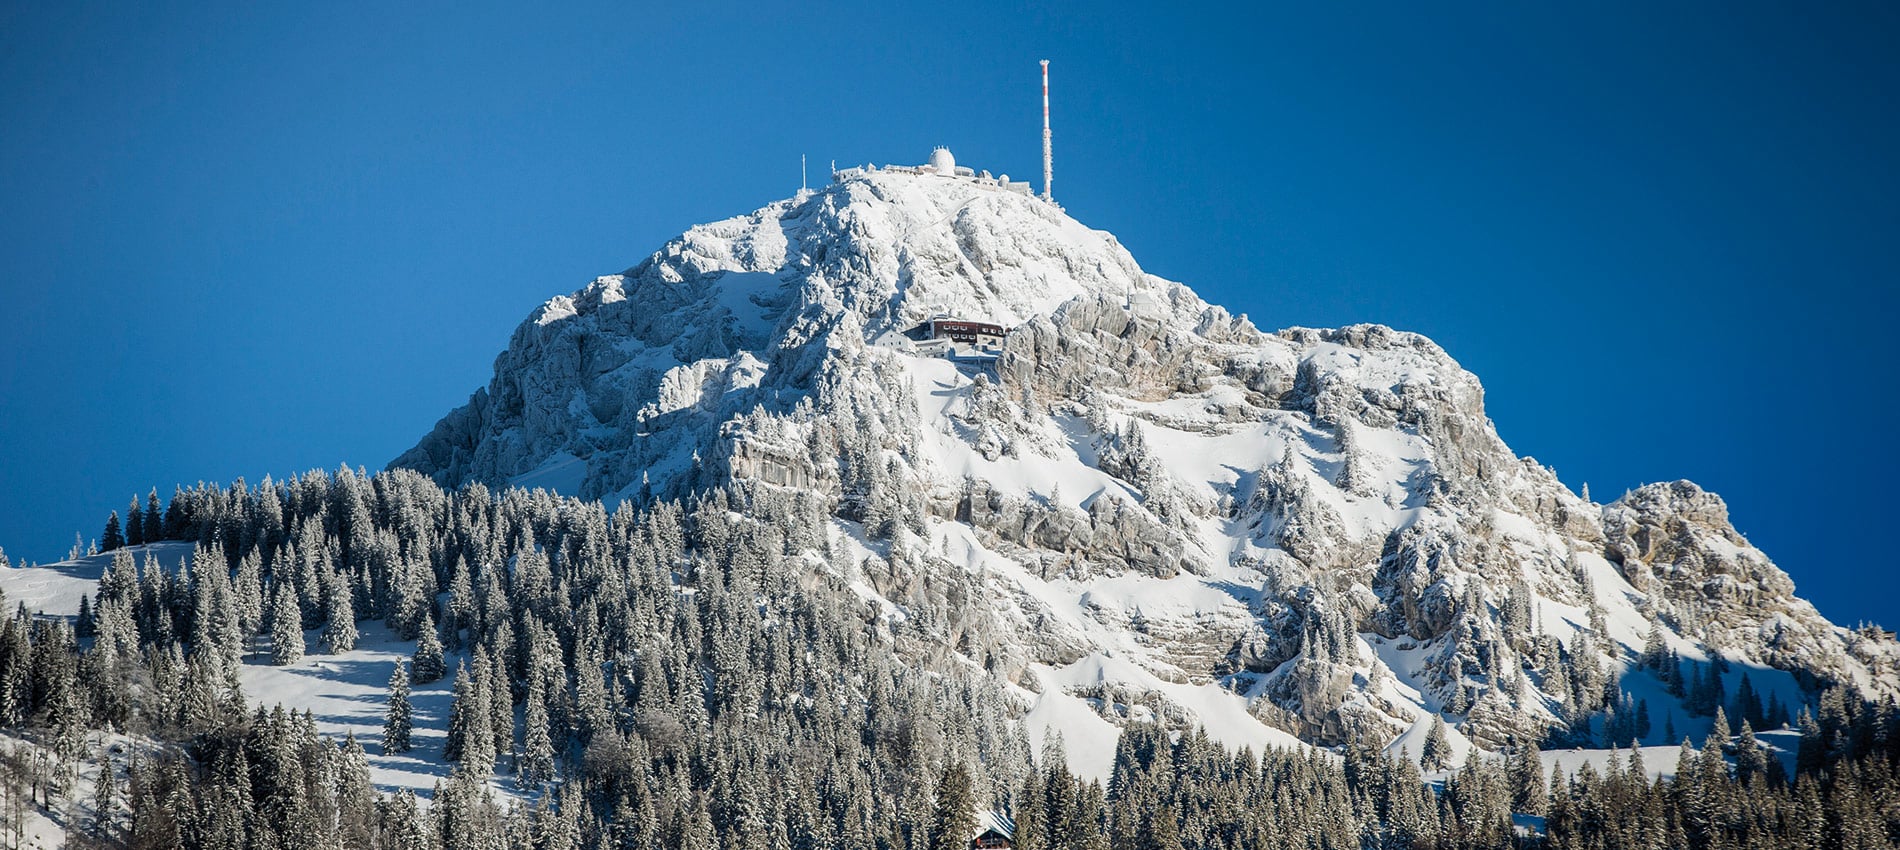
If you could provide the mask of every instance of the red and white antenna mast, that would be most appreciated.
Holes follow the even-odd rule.
[[[1044,200],[1052,201],[1052,137],[1049,118],[1049,105],[1048,72],[1049,60],[1041,60],[1043,92],[1043,112],[1042,151],[1044,188],[1043,195]]]

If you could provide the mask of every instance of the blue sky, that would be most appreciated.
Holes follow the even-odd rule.
[[[1027,178],[1039,170],[1038,58],[1052,59],[1058,198],[1083,222],[1115,232],[1149,271],[1182,281],[1267,328],[1374,321],[1429,334],[1486,382],[1488,406],[1505,440],[1605,501],[1642,482],[1688,477],[1726,496],[1735,520],[1831,618],[1899,624],[1900,577],[1883,542],[1893,522],[1896,289],[1900,289],[1900,10],[1881,4],[1368,4],[1175,9],[964,3],[907,11],[880,4],[517,7],[419,2],[400,4],[8,4],[0,8],[0,545],[16,558],[52,559],[136,491],[344,464],[380,468],[482,383],[514,325],[542,300],[633,264],[688,225],[748,211],[796,190],[801,152],[813,165],[920,161],[932,144],[950,144],[962,162]]]

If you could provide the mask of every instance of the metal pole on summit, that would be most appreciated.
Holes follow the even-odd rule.
[[[1043,123],[1042,139],[1043,147],[1043,173],[1044,187],[1043,196],[1044,200],[1052,201],[1052,137],[1049,118],[1048,59],[1040,61],[1042,72],[1042,89]]]

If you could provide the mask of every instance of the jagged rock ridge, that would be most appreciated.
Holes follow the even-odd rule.
[[[1795,595],[1791,580],[1731,527],[1722,501],[1686,482],[1647,486],[1603,506],[1574,495],[1547,469],[1509,450],[1484,412],[1481,384],[1427,338],[1374,325],[1266,333],[1179,285],[1145,273],[1115,239],[1034,198],[939,175],[859,171],[826,188],[686,232],[634,268],[550,300],[517,329],[489,384],[391,465],[418,469],[445,483],[525,484],[615,502],[732,486],[747,493],[824,499],[851,554],[833,561],[893,616],[930,610],[944,655],[982,663],[1020,686],[1033,729],[1059,725],[1070,739],[1107,739],[1130,717],[1203,724],[1228,743],[1336,742],[1369,733],[1415,749],[1434,715],[1448,716],[1464,739],[1492,748],[1512,737],[1594,736],[1629,693],[1642,697],[1654,730],[1694,728],[1664,673],[1638,669],[1639,654],[1656,639],[1689,664],[1722,658],[1730,687],[1743,674],[1790,703],[1816,681],[1845,681],[1876,695],[1896,690],[1893,640],[1837,628]],[[960,362],[915,351],[901,333],[938,313],[1010,327],[995,359]]]

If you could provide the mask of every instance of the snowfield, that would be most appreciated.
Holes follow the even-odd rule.
[[[352,733],[368,755],[372,780],[382,790],[410,789],[426,800],[435,783],[447,780],[451,766],[441,757],[448,723],[455,664],[462,658],[448,655],[450,675],[429,684],[412,684],[409,698],[412,710],[411,751],[395,754],[383,752],[382,737],[390,674],[397,661],[408,662],[416,647],[413,641],[400,641],[379,623],[365,622],[356,649],[338,655],[310,654],[294,665],[274,666],[255,658],[247,661],[240,675],[246,696],[257,705],[312,711],[319,731],[340,741]],[[313,630],[306,636],[307,646],[316,647],[320,630]]]
[[[436,783],[449,777],[450,765],[442,759],[454,671],[466,654],[448,653],[446,659],[450,675],[436,682],[412,686],[410,701],[413,713],[412,750],[398,754],[383,753],[381,742],[391,669],[398,660],[409,661],[415,650],[415,641],[400,641],[378,622],[360,622],[361,636],[354,650],[333,656],[317,653],[321,628],[308,631],[304,637],[312,652],[295,665],[273,666],[265,655],[247,656],[240,677],[245,695],[254,705],[312,712],[319,732],[340,741],[353,733],[368,755],[372,780],[384,791],[411,789],[426,800]],[[0,590],[8,603],[24,604],[31,613],[70,618],[78,614],[81,597],[95,595],[99,575],[112,564],[112,552],[52,564],[0,570]],[[179,541],[129,548],[141,565],[149,555],[169,569],[192,556],[196,545]],[[513,787],[501,781],[491,784],[498,792],[512,793]]]
[[[78,613],[82,596],[96,595],[98,581],[113,561],[114,554],[109,552],[51,564],[0,570],[0,587],[7,608],[23,606],[28,612],[70,617]],[[172,541],[128,548],[140,565],[151,559],[168,568],[176,568],[180,562],[192,558],[196,544]]]

